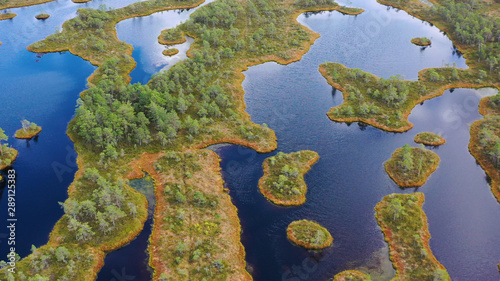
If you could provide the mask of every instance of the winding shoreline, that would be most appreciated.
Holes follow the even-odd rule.
[[[492,84],[476,84],[457,81],[455,82],[446,84],[423,96],[416,100],[413,99],[411,108],[403,111],[400,120],[408,124],[405,126],[400,126],[396,128],[393,128],[379,122],[372,118],[369,119],[361,117],[333,117],[332,114],[333,110],[342,107],[344,103],[330,109],[327,115],[332,121],[349,123],[354,122],[361,122],[388,132],[393,132],[400,133],[405,132],[413,128],[413,124],[409,122],[408,117],[413,109],[419,104],[427,100],[443,95],[445,90],[457,88],[488,88],[492,87],[500,89],[500,83]],[[343,87],[332,79],[323,65],[320,65],[319,70],[322,75],[332,87],[343,92],[344,100],[348,99],[350,93]],[[426,71],[432,68],[428,68],[419,71],[419,81],[425,81],[423,78]],[[371,74],[377,78],[379,78],[378,76]],[[345,65],[341,64],[343,66],[347,68]]]

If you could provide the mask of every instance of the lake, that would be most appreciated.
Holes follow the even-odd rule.
[[[319,63],[337,62],[387,78],[396,73],[414,81],[420,69],[450,65],[467,68],[464,60],[447,37],[436,28],[401,11],[370,1],[357,0],[347,5],[364,8],[366,12],[357,16],[348,16],[335,12],[309,13],[299,16],[298,21],[322,35],[300,61],[284,66],[271,62],[251,67],[245,74],[244,86],[247,111],[255,123],[266,123],[275,131],[278,138],[278,149],[268,154],[259,154],[250,149],[234,145],[218,145],[210,148],[220,154],[223,177],[238,211],[243,230],[242,241],[246,251],[249,269],[255,280],[326,280],[342,270],[360,268],[371,273],[374,280],[389,280],[394,274],[383,238],[374,216],[374,207],[387,194],[419,191],[425,194],[424,210],[428,216],[431,248],[435,256],[447,269],[453,280],[498,280],[497,264],[500,258],[500,205],[492,195],[485,174],[468,151],[470,123],[481,118],[476,108],[481,97],[494,94],[492,90],[456,89],[416,107],[408,119],[416,126],[408,132],[396,134],[356,123],[350,124],[332,122],[325,116],[329,109],[342,103],[342,93],[333,89],[318,72]],[[20,120],[26,118],[42,126],[43,130],[37,141],[15,140],[12,136],[9,143],[21,153],[13,166],[18,175],[16,200],[18,223],[16,234],[19,254],[23,257],[29,254],[31,245],[40,246],[47,242],[50,230],[63,213],[57,202],[67,199],[67,189],[76,170],[74,146],[64,132],[72,117],[79,93],[86,88],[86,78],[96,69],[91,64],[68,53],[40,56],[26,51],[26,46],[52,33],[80,7],[97,7],[103,3],[115,7],[124,6],[135,1],[94,1],[78,6],[68,0],[12,10],[18,17],[0,23],[0,98],[2,106],[0,125],[11,137],[20,126]],[[138,65],[131,74],[132,82],[146,83],[152,74],[184,59],[190,41],[179,47],[180,53],[170,58],[160,54],[165,47],[156,43],[160,30],[179,24],[188,18],[191,10],[161,12],[145,17],[126,20],[117,25],[117,37],[134,46],[133,56]],[[262,161],[280,151],[291,152],[305,149],[317,151],[321,158],[305,176],[308,190],[306,203],[300,207],[286,208],[274,206],[259,193],[257,183],[262,174]],[[385,173],[383,166],[394,150],[406,144],[416,145],[412,138],[421,131],[430,131],[442,134],[447,140],[446,144],[434,150],[441,158],[440,166],[424,186],[416,189],[401,190]],[[151,223],[150,219],[141,234],[128,245],[106,257],[106,263],[97,280],[110,280],[118,276],[134,276],[134,280],[150,280],[145,251]],[[313,219],[329,229],[334,238],[333,246],[319,253],[296,247],[287,241],[285,229],[290,222],[298,219]],[[411,37],[429,37],[433,43],[431,47],[423,49],[410,43]],[[6,221],[6,196],[2,197],[0,209],[0,221]],[[52,17],[43,22],[33,19],[42,9]],[[7,243],[0,243],[0,256],[7,253]]]

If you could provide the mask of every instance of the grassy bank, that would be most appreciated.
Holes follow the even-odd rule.
[[[439,164],[439,157],[437,154],[430,150],[423,148],[410,147],[409,145],[405,145],[394,152],[392,156],[385,164],[385,170],[394,181],[401,187],[418,187],[424,185],[427,179],[437,168]]]
[[[220,174],[219,159],[214,152],[207,150],[196,150],[183,152],[171,152],[155,154],[144,154],[132,163],[133,170],[129,174],[129,178],[140,177],[143,170],[154,178],[157,203],[155,213],[153,231],[149,241],[150,265],[154,270],[153,280],[231,280],[251,280],[250,276],[245,269],[245,253],[240,240],[240,226],[236,208],[232,205],[231,198],[223,190],[223,181]]]
[[[339,273],[335,275],[333,279],[330,281],[370,281],[372,280],[370,276],[370,275],[354,270],[348,270]]]
[[[471,137],[469,144],[469,151],[479,163],[491,180],[491,189],[496,199],[500,202],[500,115],[487,115],[482,119],[477,121],[472,124],[470,129]]]
[[[384,197],[382,201],[376,205],[375,209],[376,213],[376,217],[386,240],[389,245],[391,260],[396,271],[396,276],[392,279],[393,281],[408,280],[451,280],[446,270],[433,255],[429,245],[430,234],[427,227],[427,219],[425,214],[422,209],[424,201],[424,194],[420,193],[414,193],[412,194],[392,194]]]
[[[290,241],[299,246],[303,247],[307,249],[322,249],[327,247],[331,245],[333,241],[333,238],[327,229],[315,222],[306,220],[301,220],[297,221],[293,221],[287,228],[287,237]]]
[[[414,139],[415,142],[425,144],[423,145],[436,146],[442,145],[447,142],[444,138],[436,134],[429,132],[421,132],[416,135]]]
[[[467,88],[500,87],[498,81],[484,72],[451,68],[433,68],[421,70],[419,74],[419,81],[404,80],[402,76],[392,76],[388,79],[380,78],[370,73],[365,72],[359,69],[351,69],[337,63],[325,63],[320,66],[319,71],[333,87],[343,92],[344,98],[343,104],[332,108],[328,113],[329,118],[338,122],[362,122],[387,131],[398,132],[404,132],[414,127],[408,120],[408,116],[413,108],[421,102],[443,94],[446,89],[463,87]]]
[[[287,154],[280,152],[275,156],[267,158],[263,163],[264,176],[259,181],[259,189],[266,198],[275,204],[286,206],[294,206],[303,204],[306,199],[307,187],[303,177],[304,175],[319,158],[319,156],[316,152],[307,150]]]

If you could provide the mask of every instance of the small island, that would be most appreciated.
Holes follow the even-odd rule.
[[[355,270],[346,270],[335,275],[333,279],[330,280],[333,281],[370,281],[372,280],[370,276],[370,275],[362,273],[362,272]]]
[[[386,240],[389,245],[390,258],[396,271],[396,275],[393,280],[438,280],[442,281],[451,280],[444,266],[436,259],[431,250],[429,244],[430,234],[427,227],[427,219],[422,207],[424,200],[424,193],[414,193],[412,194],[392,194],[385,196],[381,202],[376,205],[375,209],[376,213],[375,215]]]
[[[17,16],[17,14],[15,13],[8,12],[4,13],[0,13],[0,20],[4,20],[11,19]]]
[[[7,141],[8,137],[5,133],[5,132],[1,127],[0,129],[0,171],[12,165],[12,164],[15,160],[17,158],[18,152],[18,151],[13,148],[9,147],[7,143],[2,143],[2,141]]]
[[[444,138],[436,134],[429,132],[421,132],[423,133],[418,133],[415,137],[414,142],[419,143],[430,146],[438,146],[443,144],[447,141]]]
[[[82,3],[86,3],[91,1],[93,0],[73,0],[71,1],[78,4]]]
[[[385,164],[385,170],[394,181],[401,187],[418,187],[423,185],[427,179],[437,168],[440,160],[438,155],[430,150],[423,148],[412,147],[407,144],[401,148],[397,149],[389,160]]]
[[[331,245],[333,241],[333,238],[327,229],[315,222],[307,220],[301,220],[297,221],[293,221],[287,228],[287,237],[290,241],[299,246],[303,247],[307,249],[322,249],[327,247]]]
[[[427,46],[431,45],[431,40],[425,37],[417,37],[419,38],[415,38],[411,39],[411,43],[412,43],[419,46]]]
[[[42,12],[34,17],[39,20],[44,20],[50,17],[50,15],[46,13],[45,14],[42,10]]]
[[[16,131],[15,136],[16,138],[21,139],[30,139],[36,136],[41,132],[42,128],[36,124],[25,119],[21,121],[22,125],[22,128]]]
[[[166,49],[162,52],[163,54],[163,55],[167,56],[171,56],[175,55],[179,53],[179,50],[175,48],[169,48],[171,49]]]
[[[364,12],[366,10],[359,8],[350,7],[342,6],[338,6],[340,7],[336,10],[339,12],[346,15],[358,15]]]
[[[296,206],[305,203],[305,196],[307,189],[303,176],[320,157],[316,152],[306,150],[287,154],[280,152],[275,156],[267,158],[263,163],[264,175],[259,181],[259,188],[262,194],[269,200],[275,204],[286,206]]]

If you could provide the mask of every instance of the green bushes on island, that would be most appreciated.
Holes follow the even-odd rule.
[[[333,281],[370,281],[372,280],[370,276],[371,275],[365,274],[356,270],[346,270],[335,275],[333,279],[330,280]]]
[[[303,247],[307,249],[322,249],[327,247],[331,245],[333,241],[333,238],[327,229],[315,222],[307,220],[301,220],[297,221],[293,221],[287,228],[287,237],[290,241],[299,246]]]
[[[411,39],[411,43],[412,43],[419,46],[427,46],[431,45],[431,40],[426,37],[417,37],[419,38],[415,38]]]
[[[381,202],[377,204],[375,208],[377,220],[380,226],[386,240],[389,245],[389,250],[391,260],[396,271],[396,276],[391,280],[431,280],[448,281],[450,278],[445,268],[439,262],[432,253],[429,244],[430,235],[427,226],[427,219],[425,214],[422,209],[424,201],[424,193],[414,193],[412,194],[393,194],[385,196]]]
[[[170,49],[166,49],[162,52],[163,54],[163,55],[167,56],[171,56],[175,55],[179,53],[179,50],[175,48],[168,48]]]
[[[12,165],[12,164],[17,157],[18,153],[14,148],[9,147],[8,143],[1,143],[7,141],[8,141],[8,137],[5,133],[5,132],[1,127],[0,129],[0,171]]]
[[[40,20],[44,20],[50,17],[50,15],[46,13],[45,13],[42,11],[41,13],[35,16],[35,18]]]
[[[413,140],[417,143],[421,143],[425,145],[434,146],[438,146],[443,144],[447,141],[444,138],[436,134],[429,132],[420,132],[422,133],[418,133]]]
[[[35,123],[25,119],[21,121],[22,127],[22,128],[16,131],[15,136],[16,138],[21,139],[30,139],[38,135],[42,130],[42,128]]]
[[[320,157],[316,152],[306,150],[287,154],[280,152],[275,156],[267,158],[263,163],[264,175],[259,181],[259,188],[262,194],[269,200],[275,204],[287,206],[300,205],[305,202],[307,189],[303,176]]]
[[[401,187],[415,187],[422,186],[430,175],[436,170],[439,164],[439,156],[432,151],[424,148],[411,147],[407,144],[401,148],[397,149],[389,160],[385,164],[385,170],[394,181]]]

